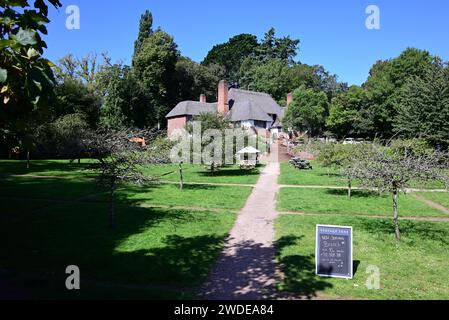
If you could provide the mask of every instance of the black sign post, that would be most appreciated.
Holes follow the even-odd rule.
[[[352,227],[335,226],[317,225],[316,230],[316,274],[320,276],[353,279],[353,246]]]

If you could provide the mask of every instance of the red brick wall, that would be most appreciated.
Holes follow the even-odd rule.
[[[187,122],[187,118],[186,116],[182,116],[180,117],[172,118],[168,119],[168,128],[167,130],[168,136],[171,136],[175,130],[184,128]]]

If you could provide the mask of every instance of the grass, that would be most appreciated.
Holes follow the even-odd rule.
[[[80,267],[82,278],[93,291],[83,288],[80,297],[95,295],[105,291],[105,282],[115,293],[106,297],[134,297],[141,292],[145,298],[157,293],[151,286],[158,285],[169,288],[156,297],[164,297],[164,292],[176,291],[180,296],[183,288],[195,288],[204,280],[222,248],[224,239],[234,222],[234,214],[227,212],[198,212],[185,210],[163,209],[154,209],[123,205],[118,206],[117,229],[110,229],[107,224],[107,204],[53,204],[46,208],[45,212],[20,210],[6,214],[1,209],[0,222],[0,241],[4,244],[0,256],[1,269],[14,270],[17,282],[31,283],[31,294],[33,294],[33,281],[41,280],[39,297],[52,298],[62,293],[65,297],[64,280],[56,287],[52,286],[56,281],[64,276],[66,266],[74,264]],[[124,287],[123,294],[118,296],[120,287]],[[31,272],[31,280],[25,281]],[[133,284],[143,286],[132,288]]]
[[[81,165],[76,162],[70,164],[69,160],[35,160],[31,161],[30,169],[26,169],[26,161],[4,160],[0,160],[0,175],[22,175],[46,177],[64,177],[68,178],[85,177],[93,177],[95,173],[90,170],[89,166],[96,161],[89,159],[82,159]],[[213,174],[208,171],[205,166],[197,165],[183,164],[183,174],[185,182],[213,183],[246,184],[256,184],[263,166],[261,165],[251,171],[241,169],[236,165],[225,166],[219,169],[219,171]],[[150,165],[144,170],[147,174],[159,177],[162,180],[173,182],[179,182],[179,165],[175,164],[165,164],[161,165]]]
[[[0,254],[0,273],[5,273],[11,287],[18,290],[19,297],[38,299],[105,299],[187,299],[195,298],[195,290],[205,279],[223,246],[224,241],[235,221],[235,211],[243,207],[252,187],[185,185],[182,192],[175,184],[160,184],[144,187],[126,185],[117,190],[117,229],[110,229],[108,225],[108,206],[104,192],[97,188],[91,174],[85,171],[86,165],[70,164],[66,161],[33,161],[29,171],[23,166],[25,162],[0,161],[0,192],[0,240],[3,245]],[[80,267],[82,290],[75,292],[65,290],[65,268],[72,263]],[[255,181],[258,176],[253,173],[247,176],[228,167],[226,171],[216,177],[222,181]],[[203,177],[199,170],[192,173],[191,177]],[[159,170],[171,169],[169,165]]]
[[[313,170],[301,170],[295,169],[290,163],[281,163],[281,174],[279,180],[279,184],[284,185],[320,186],[328,186],[347,187],[347,180],[342,176],[338,170],[331,168],[325,168],[319,165],[316,161],[312,161]],[[435,189],[444,189],[445,187],[444,183],[437,181],[430,181],[428,182],[414,182],[410,183],[410,188]],[[361,185],[357,181],[353,181],[353,186],[357,186]]]
[[[185,182],[212,183],[246,184],[256,184],[259,178],[262,166],[260,166],[254,170],[250,171],[241,169],[237,166],[225,166],[219,169],[219,171],[213,174],[208,171],[205,166],[184,164],[183,167],[183,177]],[[148,174],[162,177],[159,179],[174,182],[179,182],[180,178],[179,171],[179,165],[171,164],[173,165],[154,165],[150,166],[145,170]]]
[[[449,223],[406,221],[401,221],[402,235],[402,242],[397,242],[394,237],[394,230],[390,219],[357,218],[346,216],[325,215],[319,216],[304,216],[286,215],[279,218],[276,223],[277,235],[277,258],[282,264],[286,278],[278,284],[279,289],[311,297],[319,295],[329,298],[366,299],[449,299],[449,279],[447,275],[449,271]],[[316,224],[349,225],[354,227],[354,257],[356,269],[355,275],[353,280],[322,278],[315,276],[315,228]],[[365,271],[369,265],[377,266],[380,270],[380,278],[381,288],[377,290],[368,290],[365,284],[369,275]]]
[[[279,195],[278,208],[282,211],[294,211],[306,213],[353,215],[363,215],[392,216],[393,206],[391,197],[388,195],[379,196],[375,194],[364,191],[353,191],[353,198],[348,198],[346,190],[328,189],[312,189],[290,188],[282,188]],[[431,207],[415,198],[409,195],[404,195],[400,194],[398,202],[400,216],[419,217],[447,217],[447,215],[439,210]]]
[[[70,163],[69,160],[32,160],[29,170],[26,166],[26,161],[6,160],[0,160],[0,174],[7,175],[20,175],[43,176],[61,176],[65,177],[82,176],[92,175],[94,173],[89,170],[89,166],[95,161],[88,159],[82,159],[81,164],[78,164],[77,161]]]
[[[279,184],[284,185],[293,185],[316,186],[347,186],[347,184],[343,177],[335,170],[321,167],[317,162],[313,161],[312,160],[313,170],[299,170],[295,168],[287,162],[281,163],[281,174],[279,178]]]
[[[447,191],[446,193],[442,192],[422,192],[417,194],[431,201],[441,205],[449,209],[449,194]]]

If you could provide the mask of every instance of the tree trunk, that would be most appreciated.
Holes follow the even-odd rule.
[[[78,162],[78,164],[81,164],[81,159],[79,157]]]
[[[109,201],[110,206],[109,219],[110,227],[113,228],[115,227],[115,209],[114,194],[114,190],[111,190],[110,192]]]
[[[352,196],[352,184],[351,180],[348,180],[348,197],[351,198]]]
[[[27,150],[27,169],[30,169],[30,152],[31,151]]]
[[[394,222],[396,238],[399,242],[401,240],[400,227],[398,217],[398,202],[397,204],[398,196],[398,192],[399,191],[395,190],[393,192],[393,202],[394,218]]]
[[[179,165],[180,181],[180,189],[182,192],[183,188],[183,174],[182,161]]]

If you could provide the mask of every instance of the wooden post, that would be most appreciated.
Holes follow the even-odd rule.
[[[182,192],[183,188],[183,170],[182,166],[183,162],[181,161],[179,164],[180,181],[180,189]]]
[[[28,148],[27,150],[27,169],[31,168],[30,167],[30,152]]]

